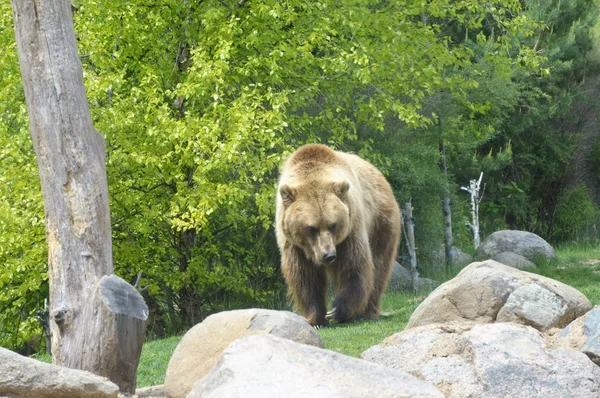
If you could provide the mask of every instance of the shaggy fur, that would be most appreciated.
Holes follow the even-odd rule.
[[[282,258],[282,271],[297,310],[301,311],[312,325],[323,326],[328,324],[330,318],[342,323],[359,316],[374,320],[380,316],[380,298],[387,286],[399,242],[401,225],[400,212],[392,191],[384,176],[373,166],[357,156],[335,151],[323,145],[313,144],[301,147],[290,156],[282,166],[276,205],[276,235]],[[332,280],[336,295],[330,313],[326,308],[326,297],[328,280]]]

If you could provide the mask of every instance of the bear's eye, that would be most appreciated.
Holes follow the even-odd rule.
[[[317,235],[318,231],[318,229],[316,227],[310,226],[307,228],[310,235],[313,236]]]
[[[332,233],[333,233],[337,230],[338,226],[337,223],[332,223],[334,224],[331,224],[329,228]]]

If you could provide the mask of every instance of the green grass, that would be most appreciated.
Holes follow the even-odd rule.
[[[138,368],[137,381],[137,386],[142,387],[163,384],[165,378],[167,366],[172,354],[180,340],[182,336],[175,336],[164,339],[149,341],[144,344],[142,351]]]
[[[414,295],[399,293],[393,294],[385,294],[382,300],[382,315],[379,320],[373,321],[363,320],[346,324],[337,324],[333,323],[330,327],[318,330],[327,348],[350,356],[359,357],[362,352],[368,348],[380,342],[387,337],[403,330],[413,311],[426,296],[415,297]]]
[[[384,295],[382,302],[382,317],[376,321],[360,321],[348,324],[336,324],[318,331],[322,337],[327,348],[350,356],[359,357],[362,352],[371,346],[379,343],[385,338],[395,333],[402,331],[413,311],[427,295],[416,296],[408,294],[395,293]],[[569,245],[557,248],[557,259],[550,261],[538,263],[537,273],[560,281],[576,288],[586,295],[594,305],[600,305],[600,245],[592,246]],[[138,370],[138,387],[150,386],[164,383],[165,373],[171,356],[181,337],[177,336],[161,340],[148,341],[144,344]],[[37,359],[50,361],[50,357],[38,354]]]

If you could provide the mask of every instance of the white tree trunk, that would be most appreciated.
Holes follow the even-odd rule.
[[[12,4],[19,59],[29,116],[30,130],[36,155],[44,201],[49,259],[50,310],[49,319],[52,336],[53,363],[91,371],[97,374],[109,376],[102,367],[106,359],[116,361],[118,352],[102,352],[108,358],[89,357],[95,353],[85,341],[108,347],[115,332],[111,323],[106,323],[101,311],[83,312],[102,276],[113,274],[111,232],[105,159],[105,145],[103,137],[94,129],[88,107],[71,15],[71,3],[67,0],[12,0]]]
[[[479,210],[479,205],[482,198],[479,193],[483,176],[483,172],[482,171],[478,180],[470,180],[470,184],[469,188],[465,187],[461,187],[461,189],[469,193],[471,197],[471,202],[472,222],[470,226],[472,230],[474,238],[474,246],[475,250],[480,244],[480,239],[479,218],[478,214]]]

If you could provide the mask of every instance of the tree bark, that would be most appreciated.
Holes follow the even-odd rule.
[[[80,358],[79,369],[101,368],[105,376],[118,385],[121,392],[135,394],[137,371],[149,313],[148,308],[141,295],[134,287],[115,275],[103,276],[84,309],[84,317],[91,322],[99,329],[105,329],[107,336],[101,344],[94,340],[95,336],[83,335],[78,336],[82,346],[87,347],[87,355]]]
[[[442,201],[444,222],[444,235],[445,251],[446,271],[449,272],[453,265],[452,247],[454,246],[452,230],[452,217],[450,199],[450,194],[448,184],[448,172],[446,158],[446,153],[444,139],[441,137],[439,146],[441,159],[441,167],[444,175],[445,183],[444,192]],[[441,127],[441,120],[440,122],[440,129]]]
[[[478,217],[479,209],[479,205],[482,199],[479,193],[483,176],[483,172],[482,171],[478,180],[470,180],[470,184],[468,188],[466,187],[461,187],[461,189],[469,193],[471,198],[471,204],[472,222],[469,226],[473,233],[474,239],[474,247],[476,250],[480,243],[479,216]]]
[[[416,251],[414,235],[414,222],[412,214],[412,206],[411,202],[406,202],[402,214],[404,218],[403,226],[406,228],[405,235],[410,257],[412,286],[415,293],[418,292],[419,287],[418,284],[418,280],[419,276],[418,271],[416,255]]]
[[[71,14],[71,3],[66,0],[12,0],[12,6],[20,66],[29,116],[30,130],[36,155],[45,207],[50,295],[49,319],[52,338],[53,363],[86,370],[102,375],[109,376],[102,367],[103,361],[117,358],[118,353],[95,353],[85,341],[90,341],[99,346],[108,345],[115,331],[96,323],[84,309],[101,278],[114,272],[112,257],[111,232],[107,180],[105,165],[105,140],[93,127],[86,97],[81,64],[79,59]],[[107,356],[89,358],[90,353]]]

